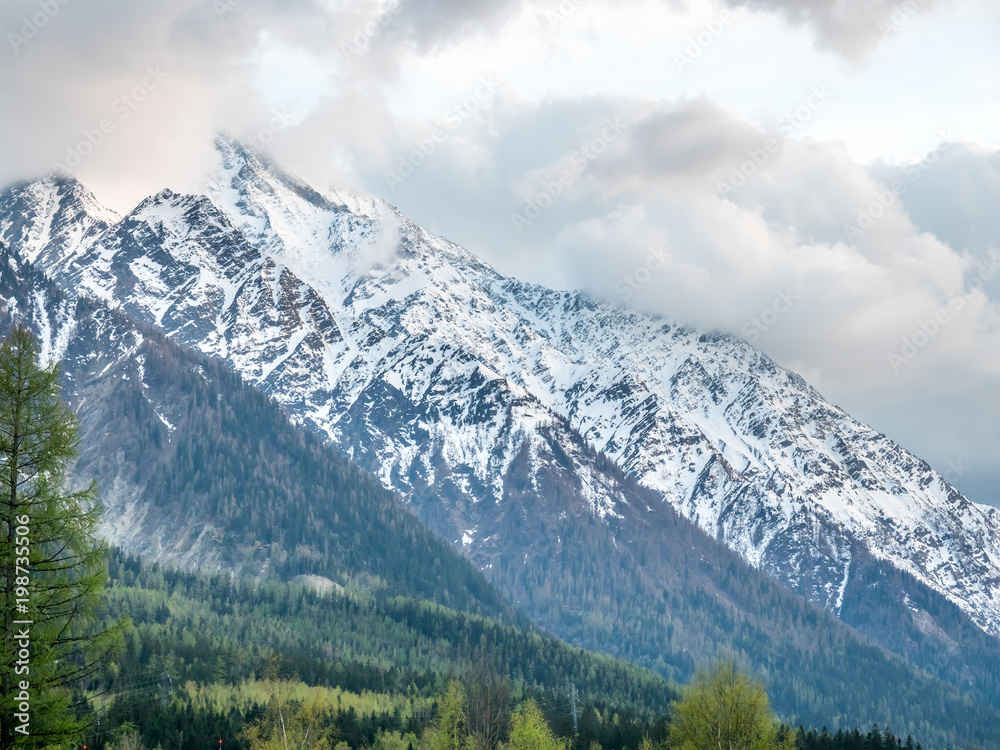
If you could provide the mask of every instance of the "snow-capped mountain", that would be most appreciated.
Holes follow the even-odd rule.
[[[65,398],[78,417],[80,442],[70,481],[82,488],[97,480],[104,509],[100,533],[111,543],[152,561],[187,568],[312,581],[322,583],[377,580],[392,592],[511,621],[514,610],[466,559],[420,523],[398,497],[313,434],[295,426],[275,403],[234,374],[225,363],[182,347],[154,327],[142,324],[121,310],[84,296],[68,297],[14,251],[0,243],[0,336],[6,336],[14,323],[25,323],[35,332],[43,362],[59,361]]]
[[[116,213],[102,206],[87,189],[74,179],[51,176],[41,180],[17,186],[4,193],[3,235],[7,243],[14,247],[31,247],[33,262],[46,269],[49,274],[56,275],[63,271],[97,238],[120,219]]]
[[[546,485],[541,476],[558,468],[561,483],[611,528],[667,503],[753,563],[831,611],[841,612],[857,555],[884,560],[955,603],[986,632],[1000,636],[1000,521],[996,513],[971,503],[922,460],[829,403],[805,382],[738,338],[689,330],[570,292],[554,291],[503,276],[461,247],[425,232],[380,200],[348,192],[320,193],[232,141],[218,140],[222,168],[209,195],[191,196],[162,191],[119,220],[73,180],[53,178],[14,187],[0,195],[0,236],[64,287],[109,300],[185,344],[228,361],[247,380],[264,388],[299,422],[312,427],[416,506],[425,520],[487,570],[504,554],[530,555],[531,550],[509,550],[498,537],[499,515],[515,491]],[[602,454],[656,499],[639,508],[602,465]],[[552,512],[568,512],[552,497]]]
[[[787,589],[688,522],[651,490],[640,488],[561,419],[550,414],[526,438],[506,470],[502,502],[478,502],[478,522],[492,530],[492,544],[476,541],[477,557],[500,587],[540,623],[574,642],[624,656],[676,679],[688,679],[697,663],[736,649],[764,674],[781,715],[812,724],[830,720],[861,726],[907,716],[903,728],[939,742],[1000,738],[1000,699],[991,676],[1000,670],[1000,644],[927,587],[914,586],[859,551],[851,585],[877,579],[879,606],[867,612],[881,623],[894,614],[891,602],[909,588],[916,596],[906,604],[946,635],[947,644],[921,638],[920,662],[901,659]],[[521,620],[476,569],[424,526],[388,491],[312,433],[293,427],[276,404],[232,373],[224,362],[179,346],[160,331],[103,302],[82,296],[69,298],[15,252],[0,244],[0,336],[17,320],[33,327],[45,358],[61,361],[65,394],[80,419],[81,454],[73,469],[76,482],[98,481],[106,507],[103,532],[116,545],[166,563],[295,580],[354,581],[500,619]],[[424,497],[424,518],[440,528],[475,511]],[[484,402],[476,409],[505,408],[510,395],[495,378],[477,392]],[[531,398],[523,398],[511,412],[545,414]],[[589,501],[596,496],[615,501],[603,516]],[[867,601],[849,594],[848,605]],[[832,667],[842,679],[828,679]]]

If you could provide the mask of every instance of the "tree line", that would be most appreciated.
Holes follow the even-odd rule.
[[[405,599],[369,576],[331,597],[302,586],[165,570],[101,545],[95,535],[101,511],[93,486],[78,492],[65,490],[66,471],[78,448],[76,420],[59,398],[59,368],[40,364],[37,344],[27,329],[19,325],[0,347],[0,575],[2,714],[0,748],[88,745],[96,749],[195,748],[218,736],[217,746],[265,750],[351,750],[547,750],[637,748],[760,750],[852,746],[860,733],[794,732],[776,721],[763,685],[726,661],[699,675],[682,694],[645,670],[569,647],[553,638],[436,604]],[[865,748],[913,747],[875,728],[865,736]],[[218,686],[210,701],[202,686]],[[573,686],[565,706],[563,686]]]

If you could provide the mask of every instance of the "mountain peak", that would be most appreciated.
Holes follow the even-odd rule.
[[[826,401],[807,384],[740,339],[685,329],[571,292],[557,292],[502,276],[464,249],[416,226],[383,201],[348,191],[322,193],[234,138],[216,138],[221,163],[217,183],[206,199],[164,191],[146,201],[115,229],[82,208],[87,202],[72,182],[48,181],[47,188],[0,194],[0,235],[66,285],[82,289],[80,274],[65,273],[89,238],[87,287],[202,351],[228,359],[245,378],[272,393],[295,419],[316,429],[416,504],[455,502],[445,515],[470,532],[469,555],[486,555],[489,523],[481,500],[503,498],[508,471],[542,471],[537,451],[554,423],[564,424],[631,479],[818,604],[840,612],[859,549],[891,563],[958,604],[986,631],[1000,635],[1000,519],[975,507],[923,462]],[[589,508],[616,502],[590,480],[603,471],[580,453]],[[804,529],[824,530],[809,546]]]
[[[218,174],[218,184],[224,189],[233,190],[242,194],[255,188],[259,189],[264,185],[270,185],[276,194],[280,191],[286,191],[299,199],[326,210],[336,210],[339,206],[296,176],[276,164],[266,156],[236,139],[225,135],[218,135],[215,140],[215,146],[221,157],[221,169]]]
[[[120,219],[118,214],[102,205],[91,192],[73,176],[53,174],[35,181],[18,183],[0,193],[0,240],[16,247],[27,261],[41,265],[51,272],[69,266],[99,236]]]

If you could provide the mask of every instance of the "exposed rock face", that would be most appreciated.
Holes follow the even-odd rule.
[[[863,597],[863,588],[851,586],[854,555],[887,562],[956,604],[986,632],[1000,636],[1000,525],[997,514],[971,503],[924,462],[823,399],[813,388],[738,338],[692,331],[571,293],[554,291],[502,276],[467,251],[420,229],[382,201],[351,193],[321,194],[231,141],[220,139],[219,189],[206,196],[182,196],[164,190],[119,220],[72,180],[50,178],[0,194],[0,238],[47,272],[64,289],[108,300],[187,345],[230,362],[237,372],[272,395],[296,421],[315,429],[415,505],[432,528],[458,543],[483,570],[498,563],[500,555],[527,556],[497,535],[516,488],[564,487],[572,501],[549,496],[531,512],[585,514],[615,527],[667,503],[748,560],[832,612],[841,613],[847,593]],[[648,509],[630,501],[618,480],[601,465],[602,454],[653,498]]]

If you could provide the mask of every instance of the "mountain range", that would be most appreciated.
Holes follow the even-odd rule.
[[[807,701],[782,671],[814,669],[817,650],[834,670],[838,653],[883,664],[884,672],[914,684],[931,679],[928,695],[958,690],[986,711],[1000,708],[1000,517],[963,496],[922,460],[828,402],[802,379],[735,336],[693,330],[572,292],[554,291],[501,275],[468,251],[420,228],[382,200],[350,191],[320,192],[231,139],[218,139],[220,169],[206,195],[181,195],[165,189],[120,218],[73,178],[55,176],[13,186],[0,194],[0,241],[9,246],[3,304],[10,314],[31,310],[47,357],[64,360],[83,428],[116,429],[114,461],[106,439],[86,440],[77,474],[98,477],[114,516],[107,529],[118,542],[158,559],[218,569],[277,567],[287,576],[364,570],[390,579],[399,572],[321,550],[344,509],[314,473],[339,453],[338,477],[362,469],[380,482],[365,489],[382,504],[383,534],[395,538],[402,523],[416,560],[435,545],[389,499],[401,498],[533,621],[576,644],[624,657],[679,680],[720,643],[739,651],[774,680],[775,704],[800,717],[859,720],[861,708],[810,676]],[[189,456],[212,450],[207,423],[224,433],[225,415],[192,410],[192,391],[230,405],[251,386],[261,389],[285,412],[265,423],[320,457],[310,470],[236,442],[232,457],[250,455],[282,484],[307,488],[295,497],[244,497],[249,481],[217,502],[209,465],[199,466],[206,486],[172,486],[163,469],[164,445],[198,434]],[[502,599],[470,568],[444,586],[432,567],[404,584],[448,604],[514,618]],[[314,530],[287,540],[247,536],[268,525]],[[151,502],[149,488],[185,504]],[[963,710],[934,698],[956,722]],[[297,524],[277,519],[294,507]],[[286,554],[260,552],[276,543]],[[255,476],[248,462],[236,474]]]

